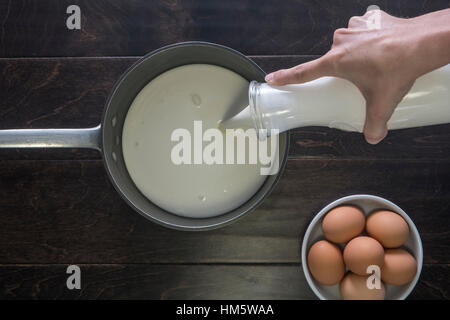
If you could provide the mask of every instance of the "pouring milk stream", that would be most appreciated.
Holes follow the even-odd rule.
[[[249,88],[249,105],[234,117],[222,121],[221,126],[225,128],[232,128],[239,127],[245,124],[251,124],[261,133],[268,136],[271,134],[271,129],[277,129],[281,132],[294,128],[309,126],[323,126],[348,131],[362,132],[365,120],[365,100],[357,87],[350,82],[341,78],[333,77],[323,77],[307,83],[279,86],[272,86],[265,83],[251,82]],[[418,78],[411,89],[399,104],[388,123],[388,129],[399,129],[439,124],[450,123],[450,63]],[[259,129],[268,129],[263,131]]]

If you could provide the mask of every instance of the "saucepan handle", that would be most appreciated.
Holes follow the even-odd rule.
[[[0,148],[84,148],[95,149],[101,151],[101,125],[96,126],[98,127],[77,129],[14,129],[0,130]]]

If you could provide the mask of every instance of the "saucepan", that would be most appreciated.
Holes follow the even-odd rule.
[[[210,64],[220,66],[235,72],[249,81],[255,80],[260,82],[264,81],[265,72],[254,62],[242,54],[230,48],[216,44],[196,41],[179,43],[163,47],[148,54],[139,60],[126,71],[115,84],[107,100],[103,113],[101,123],[97,127],[78,129],[22,129],[0,130],[0,148],[86,148],[95,149],[101,152],[105,168],[113,186],[130,207],[145,217],[164,226],[181,230],[205,230],[220,227],[230,223],[256,208],[270,192],[278,180],[284,168],[288,152],[289,140],[287,131],[279,135],[279,170],[277,174],[268,176],[261,187],[246,203],[231,211],[221,215],[208,218],[195,218],[183,217],[164,210],[153,203],[140,192],[131,179],[126,168],[122,151],[121,139],[124,121],[130,106],[136,96],[146,84],[159,75],[171,69],[188,64]]]

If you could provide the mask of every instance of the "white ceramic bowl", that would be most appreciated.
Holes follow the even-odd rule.
[[[302,266],[307,281],[309,285],[318,298],[324,300],[340,300],[339,285],[329,286],[323,285],[317,282],[312,276],[309,271],[307,263],[307,254],[311,246],[318,241],[324,239],[321,226],[322,218],[333,208],[342,205],[353,205],[358,207],[363,210],[365,216],[378,209],[387,209],[395,212],[401,215],[409,225],[410,233],[409,237],[406,242],[402,247],[406,248],[415,258],[417,262],[417,272],[413,280],[408,284],[401,286],[386,285],[386,294],[385,299],[396,300],[403,300],[410,294],[417,283],[421,272],[423,261],[423,249],[421,239],[418,231],[414,223],[402,209],[393,203],[381,197],[370,195],[351,195],[339,199],[331,203],[322,209],[312,220],[304,236],[301,250]]]

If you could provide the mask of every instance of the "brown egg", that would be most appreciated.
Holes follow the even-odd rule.
[[[341,296],[343,300],[383,300],[385,296],[385,288],[384,284],[380,280],[380,289],[375,288],[371,289],[367,286],[367,280],[370,275],[362,276],[349,272],[345,276],[341,282],[339,288]]]
[[[417,270],[417,263],[414,257],[404,249],[386,249],[384,259],[384,264],[381,268],[381,279],[388,284],[395,285],[403,285],[408,283],[412,281],[416,274]]]
[[[320,283],[326,285],[335,285],[341,280],[345,273],[345,267],[341,251],[339,247],[325,240],[321,240],[312,245],[308,253],[307,261],[309,270],[314,278]]]
[[[385,210],[381,210],[373,213],[369,215],[367,219],[366,226],[366,230],[369,235],[379,241],[384,247],[389,248],[393,248],[401,246],[405,243],[409,236],[409,228],[407,222],[398,214],[394,212]]]
[[[360,236],[351,240],[345,247],[343,256],[346,266],[353,272],[359,275],[363,276],[367,275],[367,268],[371,265],[375,265],[381,268],[384,262],[384,250],[381,244],[376,240],[372,238],[365,236]]]
[[[363,212],[354,206],[339,206],[329,211],[324,218],[322,222],[322,230],[326,239],[335,243],[344,243],[359,235],[363,231],[365,224],[365,218]]]

